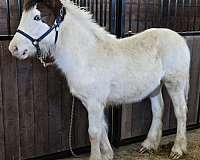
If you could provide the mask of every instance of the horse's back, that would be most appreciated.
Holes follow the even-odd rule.
[[[159,28],[152,28],[138,34],[127,39],[131,45],[131,40],[133,44],[134,43],[138,43],[142,47],[144,51],[143,54],[146,54],[144,55],[148,57],[148,60],[150,60],[147,55],[149,55],[148,51],[151,49],[152,51],[156,50],[156,52],[154,52],[150,51],[150,55],[152,57],[156,56],[157,57],[161,58],[164,72],[170,72],[173,70],[184,70],[188,72],[188,71],[190,64],[190,53],[189,48],[184,38],[174,31],[170,30],[171,29]],[[140,53],[138,53],[138,56],[142,56],[140,51]]]
[[[150,34],[155,36],[156,34],[157,40],[158,54],[159,54],[162,60],[163,68],[165,71],[166,72],[170,72],[170,70],[184,70],[184,68],[187,72],[190,65],[190,53],[189,48],[184,38],[177,33],[169,29],[159,28],[161,29],[153,29],[155,28],[145,31],[147,32],[151,33]]]

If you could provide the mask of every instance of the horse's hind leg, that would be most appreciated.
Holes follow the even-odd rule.
[[[139,152],[141,153],[148,152],[156,151],[157,150],[161,139],[162,133],[162,118],[164,105],[161,91],[160,89],[159,94],[155,95],[157,96],[151,97],[150,96],[151,104],[152,108],[153,118],[150,130],[149,131],[148,135],[146,139],[142,144],[142,146]]]
[[[177,133],[175,142],[171,152],[170,157],[172,159],[179,159],[185,152],[186,154],[187,149],[186,130],[186,124],[187,106],[185,96],[185,92],[186,82],[183,77],[180,81],[180,77],[179,80],[172,79],[174,80],[172,81],[166,81],[166,83],[165,84],[173,103],[174,107],[175,115],[177,119]]]

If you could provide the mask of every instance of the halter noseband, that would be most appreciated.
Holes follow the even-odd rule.
[[[16,32],[19,33],[30,40],[35,47],[37,51],[36,54],[36,56],[40,61],[43,65],[45,67],[46,67],[50,64],[47,64],[44,60],[44,56],[42,56],[41,51],[39,44],[40,42],[54,30],[56,31],[55,40],[54,44],[55,43],[56,44],[58,37],[58,33],[60,25],[64,16],[64,8],[63,6],[60,10],[60,14],[56,19],[54,25],[41,36],[37,39],[34,38],[29,35],[23,31],[19,29],[18,28]]]

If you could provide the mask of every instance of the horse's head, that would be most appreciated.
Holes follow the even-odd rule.
[[[51,0],[53,1],[37,0],[25,0],[24,3],[24,11],[23,11],[20,23],[18,27],[18,31],[21,31],[30,36],[28,39],[26,35],[21,34],[20,32],[16,32],[11,42],[10,41],[9,49],[13,56],[15,56],[20,59],[25,59],[30,56],[34,56],[37,52],[37,48],[31,40],[30,37],[36,40],[41,37],[44,33],[48,31],[54,23],[56,17],[61,7],[61,4],[59,0],[57,1]],[[53,44],[54,46],[55,35],[55,31],[53,30],[39,42],[39,47],[42,53],[45,54],[49,53],[50,48]]]

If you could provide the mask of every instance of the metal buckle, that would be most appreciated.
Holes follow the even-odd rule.
[[[58,33],[59,30],[59,26],[56,26],[55,29]]]
[[[38,46],[39,44],[37,40],[35,40],[31,43],[35,46]]]

